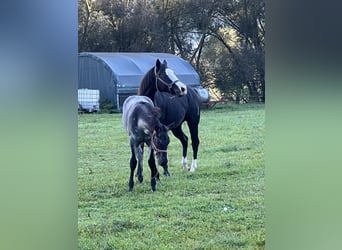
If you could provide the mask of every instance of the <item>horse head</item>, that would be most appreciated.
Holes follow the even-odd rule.
[[[152,147],[156,154],[158,160],[158,164],[163,167],[167,166],[168,161],[167,158],[167,148],[170,142],[170,140],[168,134],[168,128],[164,125],[160,123],[156,125],[152,134],[151,141]]]
[[[187,94],[187,86],[179,80],[175,73],[172,69],[168,68],[166,60],[164,60],[162,64],[158,58],[157,60],[154,68],[154,72],[156,80],[156,89],[162,92],[169,92],[174,95],[178,96],[182,96]]]

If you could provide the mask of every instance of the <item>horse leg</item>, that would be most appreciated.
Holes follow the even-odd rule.
[[[182,164],[184,170],[189,170],[189,168],[187,164],[187,154],[188,142],[188,138],[184,133],[182,130],[181,125],[172,130],[172,134],[173,133],[175,137],[179,139],[181,143],[183,148],[183,152],[181,164]]]
[[[159,173],[156,166],[155,162],[154,153],[153,149],[151,147],[148,162],[151,172],[151,187],[153,192],[157,191],[156,190],[156,180],[159,180]]]
[[[142,176],[143,169],[143,165],[141,160],[141,164],[138,164],[137,176],[140,183],[144,182],[143,181],[143,174]],[[141,155],[141,159],[143,159],[144,147],[144,143],[141,143],[138,148],[139,152],[140,150],[139,155]]]
[[[131,145],[131,153],[132,151],[130,162],[130,169],[131,169],[129,181],[129,191],[133,191],[134,183],[134,172],[136,167],[137,161],[134,148],[132,144]]]
[[[143,151],[141,147],[141,144],[136,145],[136,144],[133,138],[131,138],[130,142],[132,155],[131,158],[130,162],[131,170],[129,184],[129,191],[131,191],[133,190],[134,182],[134,172],[137,164],[138,162],[138,178],[141,183],[143,181],[142,174],[143,155]]]
[[[198,123],[192,124],[193,123],[188,123],[189,127],[189,132],[190,130],[192,144],[193,154],[192,164],[191,165],[190,172],[194,172],[197,167],[197,158],[198,148],[200,143],[198,135]]]
[[[164,170],[164,171],[163,175],[166,176],[170,176],[170,174],[168,170],[168,165],[164,165],[166,166],[162,166]]]

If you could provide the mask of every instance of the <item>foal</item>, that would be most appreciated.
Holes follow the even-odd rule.
[[[158,164],[164,168],[164,175],[168,176],[169,175],[167,163],[167,147],[170,141],[167,133],[168,131],[167,127],[160,123],[159,119],[160,115],[159,108],[155,107],[151,99],[145,96],[130,96],[125,101],[123,105],[123,123],[124,127],[128,133],[130,138],[131,155],[130,164],[131,169],[129,183],[129,191],[132,191],[134,186],[134,173],[137,163],[138,165],[137,175],[140,183],[143,181],[143,177],[142,173],[143,169],[143,147],[145,142],[149,149],[149,157],[148,162],[151,172],[151,187],[153,192],[156,191],[156,180],[159,179],[159,173],[155,163],[154,152],[155,152],[158,160]]]

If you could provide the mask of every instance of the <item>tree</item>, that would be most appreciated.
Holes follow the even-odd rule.
[[[264,0],[258,0],[252,1],[248,0],[240,0],[242,1],[224,2],[218,5],[218,14],[216,18],[216,25],[212,25],[209,29],[211,38],[211,43],[221,44],[227,51],[220,51],[220,55],[216,55],[217,60],[211,57],[213,49],[211,48],[207,56],[215,66],[213,71],[217,78],[217,87],[229,96],[233,96],[237,102],[244,101],[265,101],[265,89],[264,48],[264,37],[265,33],[264,18]],[[234,40],[234,44],[229,44],[229,40]],[[229,88],[224,84],[228,84],[232,87]],[[218,40],[215,43],[212,39]],[[232,38],[236,35],[236,39]],[[248,91],[246,95],[246,88]]]
[[[264,102],[265,98],[265,12],[265,0],[236,0],[232,1],[220,0],[98,0],[79,0],[79,51],[118,51],[133,52],[138,51],[165,52],[179,55],[186,60],[190,62],[199,73],[202,84],[207,87],[214,86],[220,90],[226,97],[237,102],[260,101]]]

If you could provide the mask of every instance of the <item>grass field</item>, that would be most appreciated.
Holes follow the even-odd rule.
[[[264,205],[265,175],[264,143],[265,125],[265,114],[264,105],[248,104],[219,106],[212,110],[203,110],[201,114],[200,131],[200,146],[198,156],[198,167],[194,173],[183,171],[181,167],[181,143],[170,133],[171,142],[168,151],[170,177],[161,176],[161,180],[157,184],[157,191],[152,194],[150,184],[150,173],[145,152],[144,167],[144,181],[141,185],[136,180],[133,192],[128,192],[129,166],[130,151],[128,137],[123,128],[120,114],[81,114],[78,119],[78,150],[79,154],[78,173],[78,233],[80,249],[265,249],[265,209]],[[188,158],[191,164],[191,146],[189,145]],[[183,124],[184,131],[188,134],[187,125]],[[158,167],[161,174],[162,168]]]

